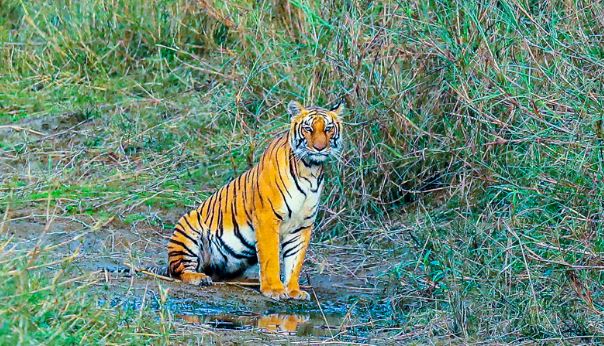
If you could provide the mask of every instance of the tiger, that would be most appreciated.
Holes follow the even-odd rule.
[[[263,295],[276,300],[285,299],[310,300],[309,293],[300,289],[299,279],[314,224],[319,208],[319,203],[324,181],[324,164],[331,157],[339,157],[343,144],[341,115],[345,107],[342,101],[327,109],[316,106],[304,106],[294,100],[286,105],[290,118],[289,129],[272,140],[257,164],[215,192],[195,209],[184,214],[178,221],[168,242],[168,276],[186,283],[201,286],[210,285],[216,280],[226,280],[239,277],[250,270],[258,274],[260,291]]]

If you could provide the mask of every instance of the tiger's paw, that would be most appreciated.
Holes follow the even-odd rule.
[[[279,300],[288,298],[288,295],[286,291],[283,287],[279,287],[275,288],[271,288],[263,289],[261,287],[261,293],[265,296],[275,300]]]
[[[181,280],[186,283],[193,285],[200,286],[209,286],[213,284],[211,277],[203,273],[183,273],[181,276]]]
[[[211,277],[206,275],[206,277],[200,279],[198,284],[196,285],[203,286],[209,286],[213,285],[213,281]]]
[[[292,299],[299,300],[310,300],[310,295],[308,292],[298,289],[293,289],[295,290],[290,290],[288,293],[288,297]]]

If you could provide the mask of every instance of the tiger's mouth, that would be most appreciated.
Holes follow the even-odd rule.
[[[320,152],[308,149],[306,149],[304,153],[303,158],[310,162],[310,163],[317,164],[321,164],[328,160],[332,154],[332,150],[330,149],[325,150]]]
[[[334,156],[337,156],[339,149],[333,142],[330,146],[323,150],[319,151],[313,148],[310,148],[305,142],[300,142],[296,147],[292,142],[292,146],[294,155],[308,164],[319,165],[324,163]]]
[[[313,160],[317,161],[321,161],[321,162],[326,160],[330,157],[329,153],[309,153],[308,156]]]

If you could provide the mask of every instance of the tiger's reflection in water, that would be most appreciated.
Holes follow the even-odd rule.
[[[300,331],[304,331],[304,335],[308,331],[308,327],[312,328],[314,327],[304,325],[310,320],[310,316],[306,315],[292,314],[276,314],[260,315],[248,315],[238,316],[225,314],[210,316],[186,315],[176,315],[176,317],[189,323],[208,325],[215,328],[224,329],[235,329],[239,330],[252,329],[257,329],[264,332],[292,335],[296,335]]]
[[[299,326],[309,320],[308,316],[299,315],[277,314],[269,314],[271,315],[261,316],[257,322],[257,326],[260,330],[269,332],[278,333],[296,334]]]

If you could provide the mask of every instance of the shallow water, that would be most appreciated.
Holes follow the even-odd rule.
[[[308,336],[332,336],[344,329],[342,322],[344,316],[337,314],[323,314],[314,312],[307,314],[292,314],[272,313],[268,312],[263,314],[243,313],[219,314],[208,314],[194,315],[188,314],[175,315],[175,317],[189,323],[202,324],[218,329],[249,330],[258,330],[264,332],[275,333],[287,335]]]
[[[166,305],[167,309],[173,313],[176,318],[188,323],[201,324],[219,329],[252,330],[288,335],[307,336],[322,336],[329,337],[345,330],[351,321],[350,315],[346,306],[339,306],[327,303],[325,307],[320,309],[312,303],[305,304],[302,308],[298,305],[295,312],[289,311],[287,303],[282,304],[269,309],[252,311],[253,306],[212,306],[205,302],[201,302],[190,299],[170,299]]]
[[[200,325],[211,328],[224,330],[255,331],[285,335],[324,337],[342,336],[363,337],[366,333],[367,323],[378,319],[382,320],[390,316],[390,310],[383,304],[364,304],[350,303],[335,299],[331,301],[323,301],[320,306],[314,302],[286,302],[266,304],[258,304],[258,302],[231,302],[220,299],[212,303],[205,300],[189,298],[179,298],[169,297],[163,307],[153,298],[150,307],[157,310],[162,308],[168,310],[174,317],[176,321]],[[130,297],[126,299],[118,298],[111,299],[111,306],[120,306],[133,309],[139,309],[142,301],[141,297]]]

